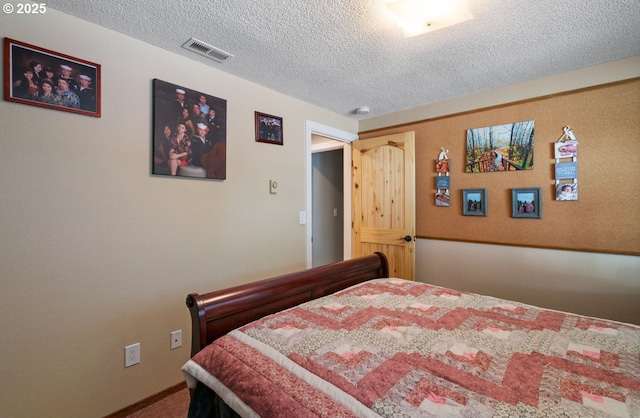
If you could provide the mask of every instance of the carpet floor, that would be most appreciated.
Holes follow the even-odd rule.
[[[143,409],[128,415],[128,418],[185,418],[187,415],[190,397],[188,389],[185,388],[171,395],[166,397],[155,403]]]

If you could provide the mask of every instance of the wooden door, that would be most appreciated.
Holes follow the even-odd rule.
[[[414,280],[415,252],[415,146],[414,131],[361,140],[353,142],[352,164],[353,176],[352,180],[353,218],[353,257],[367,255],[377,251],[383,252],[388,258],[390,276]]]

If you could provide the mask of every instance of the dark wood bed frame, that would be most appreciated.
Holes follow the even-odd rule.
[[[355,284],[376,278],[388,277],[388,264],[385,255],[380,252],[370,255],[275,277],[268,279],[200,295],[196,293],[188,294],[186,301],[192,320],[192,343],[191,352],[192,356],[213,341],[234,329],[265,316],[343,289]]]

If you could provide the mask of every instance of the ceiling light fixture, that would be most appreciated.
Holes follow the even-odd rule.
[[[406,37],[414,36],[451,26],[474,18],[470,11],[466,0],[387,0],[385,3],[387,10],[392,14],[395,19],[397,24],[402,28]]]

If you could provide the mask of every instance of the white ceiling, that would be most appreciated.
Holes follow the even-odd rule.
[[[346,116],[363,119],[607,62],[640,55],[640,0],[468,0],[474,19],[453,27],[411,38],[404,38],[402,32],[385,18],[381,0],[93,0],[48,0],[47,6],[113,30]],[[235,55],[223,63],[218,63],[181,47],[192,37]],[[372,112],[366,116],[355,115],[354,109],[359,106],[369,106]]]

